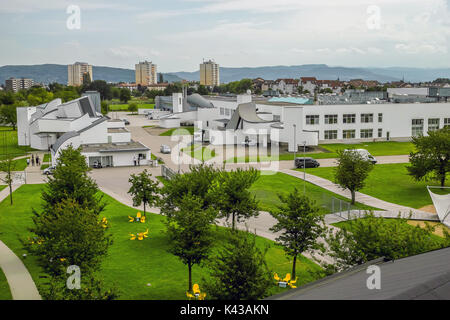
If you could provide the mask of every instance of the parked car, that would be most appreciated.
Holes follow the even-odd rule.
[[[308,157],[299,157],[295,159],[295,167],[298,168],[316,168],[320,166],[320,163],[316,160],[312,158]]]
[[[93,168],[102,168],[102,164],[98,161],[94,161],[93,166]]]
[[[43,170],[43,174],[48,175],[52,175],[54,172],[55,168],[54,166],[50,166]]]
[[[161,145],[160,150],[161,153],[166,154],[170,154],[171,152],[171,148],[167,145]]]
[[[125,118],[124,119],[120,119],[124,122],[125,125],[130,125],[130,122]]]
[[[371,155],[366,149],[347,149],[343,151],[345,152],[349,152],[350,151],[358,153],[363,159],[371,162],[372,164],[376,164],[377,162],[376,158]]]

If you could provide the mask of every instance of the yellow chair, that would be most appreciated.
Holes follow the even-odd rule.
[[[280,281],[282,280],[278,275],[276,272],[274,275],[274,279],[279,282]]]
[[[286,275],[286,276],[283,280],[283,281],[288,283],[291,279],[291,274],[289,273],[287,274]]]

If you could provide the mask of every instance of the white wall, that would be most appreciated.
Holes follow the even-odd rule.
[[[176,128],[180,127],[180,118],[164,118],[159,120],[159,126],[163,128]]]
[[[30,129],[29,122],[32,114],[36,112],[36,107],[18,107],[17,109],[16,107],[17,117],[17,127],[18,141],[18,145],[23,146],[29,146],[31,142],[30,141]]]
[[[107,122],[105,121],[87,130],[80,133],[80,138],[81,144],[90,144],[107,143],[108,141],[107,126]]]

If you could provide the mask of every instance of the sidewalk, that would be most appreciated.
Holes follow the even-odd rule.
[[[419,220],[439,221],[437,215],[432,213],[427,212],[404,206],[399,205],[382,200],[376,198],[356,191],[356,201],[363,204],[380,209],[385,211],[376,211],[376,214],[388,218],[396,218],[400,213],[401,217],[407,218],[411,215],[410,219]],[[332,192],[347,198],[351,200],[351,194],[349,190],[344,190],[338,185],[326,179],[306,173],[306,181]],[[284,169],[279,171],[281,172],[303,180],[304,176],[303,172],[292,170],[288,170]]]
[[[20,259],[0,240],[0,267],[3,271],[7,279],[10,289],[13,300],[41,300],[38,290],[30,274]],[[0,201],[9,196],[9,187],[0,192]],[[13,191],[19,188],[21,185],[13,185]]]

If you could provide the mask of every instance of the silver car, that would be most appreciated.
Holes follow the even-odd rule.
[[[167,145],[161,145],[160,150],[161,153],[166,154],[170,154],[171,152],[171,148]]]

